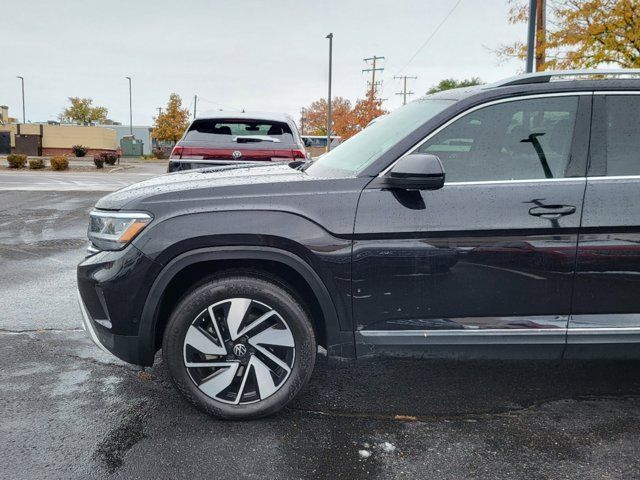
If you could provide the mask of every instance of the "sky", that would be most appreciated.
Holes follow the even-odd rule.
[[[508,0],[462,0],[437,32],[433,32],[456,4],[458,0],[172,0],[59,0],[3,1],[3,36],[6,40],[0,63],[0,105],[9,105],[11,117],[23,117],[19,75],[25,77],[26,117],[31,122],[55,120],[72,96],[88,97],[109,110],[109,118],[129,124],[128,76],[132,77],[133,121],[135,125],[152,124],[157,108],[165,106],[172,91],[182,96],[184,106],[193,108],[193,95],[198,95],[198,113],[211,109],[286,112],[298,120],[301,108],[327,95],[328,53],[327,33],[333,32],[333,95],[345,97],[353,101],[365,95],[370,74],[360,71],[367,66],[363,59],[374,55],[386,57],[378,64],[385,69],[377,75],[383,82],[380,94],[386,109],[393,110],[402,104],[400,80],[392,79],[398,75],[418,76],[407,84],[419,96],[443,78],[479,77],[488,82],[520,73],[524,66],[520,61],[499,62],[494,51],[499,45],[526,39],[526,25],[511,25],[507,23]]]

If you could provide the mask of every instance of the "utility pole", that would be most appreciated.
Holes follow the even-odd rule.
[[[127,76],[126,79],[128,79],[129,84],[129,88],[130,118],[130,135],[133,136],[132,119],[132,78]]]
[[[194,98],[194,104],[193,119],[195,119],[197,114],[197,95],[195,95]]]
[[[536,11],[536,29],[535,52],[535,59],[536,71],[540,71],[544,70],[544,65],[546,61],[546,57],[545,53],[546,47],[546,0],[537,0]]]
[[[397,92],[396,95],[403,95],[403,105],[406,105],[407,96],[409,95],[413,95],[415,93],[411,91],[407,91],[407,79],[417,79],[417,77],[415,76],[409,76],[403,75],[405,76],[395,76],[392,78],[397,79],[402,79],[403,81],[403,88],[401,92]]]
[[[327,101],[328,105],[327,120],[327,152],[330,151],[331,142],[332,124],[332,90],[331,92],[332,84],[332,55],[333,33],[329,33],[326,37],[329,41],[329,58],[328,81],[328,97]]]
[[[162,107],[157,107],[158,113],[158,117],[161,115],[162,111]]]
[[[377,60],[384,60],[386,57],[380,57],[373,55],[375,56],[363,59],[367,63],[372,62],[371,68],[363,69],[362,72],[372,72],[372,78],[370,84],[371,85],[370,94],[371,101],[375,100],[376,87],[377,85],[375,79],[377,70],[381,72],[385,69],[381,67],[376,67]]]
[[[534,65],[535,47],[536,19],[537,15],[536,13],[538,0],[530,0],[529,7],[528,27],[527,46],[526,73],[532,73]]]
[[[26,123],[25,104],[24,82],[24,78],[21,76],[17,76],[17,78],[21,80],[22,94],[22,101],[23,119],[23,123]]]

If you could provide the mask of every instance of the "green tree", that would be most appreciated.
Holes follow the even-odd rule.
[[[180,96],[176,93],[172,93],[169,98],[167,105],[164,111],[160,113],[155,119],[152,133],[152,137],[158,140],[176,142],[181,138],[189,124],[189,113],[188,109],[182,108],[182,101]]]
[[[71,105],[63,110],[63,112],[57,117],[64,122],[70,122],[87,125],[104,122],[107,118],[108,111],[106,107],[92,106],[93,100],[89,98],[69,97],[68,99]]]
[[[438,84],[430,88],[427,92],[427,94],[431,94],[447,90],[459,88],[467,87],[484,84],[479,77],[472,77],[472,78],[460,80],[457,80],[453,78],[449,78],[441,80]]]

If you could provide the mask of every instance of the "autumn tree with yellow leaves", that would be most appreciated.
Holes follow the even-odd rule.
[[[158,140],[176,142],[182,137],[189,124],[189,113],[188,109],[182,108],[182,100],[178,94],[172,93],[170,96],[165,110],[155,117],[154,126],[152,132],[152,137]]]
[[[640,68],[640,0],[547,0],[547,30],[542,41],[536,41],[536,55],[545,59],[537,66],[537,70],[556,69],[591,68],[604,64],[610,64],[625,68]],[[528,19],[527,1],[521,0],[511,0],[512,5],[509,16],[510,23],[526,23]],[[501,46],[497,54],[503,58],[509,57],[526,58],[526,45],[522,43]]]

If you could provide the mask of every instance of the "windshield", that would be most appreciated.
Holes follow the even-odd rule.
[[[418,100],[399,108],[386,116],[380,117],[360,132],[347,140],[334,149],[320,157],[307,168],[307,172],[312,175],[327,176],[333,176],[339,174],[351,176],[361,171],[369,165],[403,138],[447,107],[453,104],[455,100],[434,100]]]

